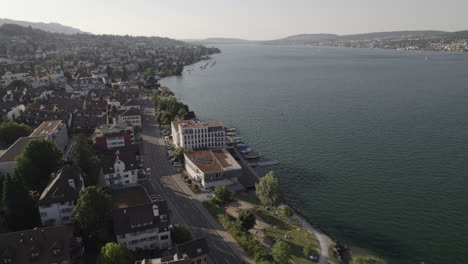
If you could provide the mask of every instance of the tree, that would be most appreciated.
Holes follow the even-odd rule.
[[[178,226],[171,229],[171,234],[172,242],[176,244],[180,244],[192,240],[192,235],[190,231],[186,228],[182,226]]]
[[[187,112],[184,108],[180,108],[178,112],[178,116],[180,120],[185,120],[185,115],[186,117]]]
[[[353,258],[350,264],[386,264],[387,262],[381,259],[375,257],[369,256],[358,256],[360,257]]]
[[[28,189],[35,190],[42,192],[48,183],[50,174],[58,170],[62,164],[63,160],[63,151],[58,148],[56,144],[50,141],[42,139],[38,139],[36,140],[31,140],[26,146],[22,154],[18,155],[15,159],[14,170],[17,177],[22,180],[22,181]]]
[[[73,78],[70,72],[68,71],[64,71],[64,77],[68,80],[66,81],[70,81],[69,82],[73,80]]]
[[[226,186],[218,186],[214,188],[214,192],[213,192],[215,197],[214,197],[216,202],[219,204],[225,204],[231,200],[231,193]]]
[[[133,263],[135,262],[133,254],[130,251],[126,246],[113,242],[104,245],[101,249],[97,261],[98,264],[126,264]]]
[[[7,222],[10,229],[15,230],[20,230],[29,229],[38,226],[40,222],[37,208],[35,202],[30,195],[29,191],[21,184],[17,178],[11,178],[9,174],[3,175],[2,198],[2,202],[4,214]]]
[[[94,186],[89,186],[80,192],[80,196],[74,209],[74,221],[81,230],[87,235],[91,237],[96,237],[102,241],[106,241],[110,235],[109,230],[111,225],[112,211],[112,201],[111,196],[105,189]]]
[[[41,71],[42,73],[43,67],[40,65],[35,65],[34,68],[34,70],[36,78],[37,78],[38,75]]]
[[[174,149],[173,156],[176,161],[182,162],[184,159],[184,153],[185,151],[183,147],[177,147]]]
[[[279,179],[273,171],[270,171],[262,178],[260,180],[255,186],[257,195],[262,203],[266,205],[274,206],[278,205],[281,201],[282,196]]]
[[[291,255],[291,250],[290,245],[283,241],[277,241],[272,248],[271,254],[273,258],[276,262],[280,264],[284,264],[288,263],[289,259]]]
[[[28,88],[29,86],[29,84],[22,80],[15,80],[11,82],[8,86],[8,88]]]
[[[250,230],[251,229],[255,226],[256,222],[256,218],[254,214],[250,210],[246,210],[241,212],[240,212],[238,216],[238,221],[241,227],[246,231]]]
[[[314,246],[310,243],[308,243],[303,249],[303,253],[307,259],[308,258],[310,258],[308,257],[314,255],[316,251],[315,250]]]
[[[13,122],[8,122],[0,124],[0,141],[1,143],[6,145],[10,145],[15,142],[18,138],[28,136],[31,134],[32,130],[30,127],[24,124],[20,124]]]
[[[126,67],[124,65],[122,68],[122,73],[121,77],[122,81],[127,81],[128,79],[128,72]]]
[[[77,167],[81,169],[84,173],[84,181],[86,186],[95,185],[96,183],[99,172],[99,158],[95,152],[93,147],[89,141],[87,137],[82,134],[80,134],[77,138],[75,146],[72,153],[72,163]]]

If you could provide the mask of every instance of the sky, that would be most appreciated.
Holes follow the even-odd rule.
[[[0,0],[0,17],[33,22],[56,22],[96,34],[105,34],[161,36],[179,39],[202,39],[210,37],[228,37],[255,40],[263,40],[283,38],[290,35],[310,33],[326,33],[345,34],[405,30],[444,30],[449,31],[468,30],[468,0],[72,0]]]

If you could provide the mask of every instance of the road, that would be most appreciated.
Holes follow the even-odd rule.
[[[255,263],[249,259],[246,253],[237,243],[230,234],[223,230],[223,229],[196,198],[190,189],[180,178],[176,173],[176,171],[167,158],[167,154],[162,136],[157,124],[154,112],[147,112],[153,110],[149,100],[145,100],[142,106],[144,111],[143,118],[143,125],[141,133],[141,147],[145,168],[151,168],[151,175],[148,176],[148,181],[141,183],[146,186],[150,194],[155,193],[160,195],[167,200],[171,213],[171,223],[183,224],[190,228],[195,238],[206,237],[210,249],[209,258],[210,263],[221,264]]]

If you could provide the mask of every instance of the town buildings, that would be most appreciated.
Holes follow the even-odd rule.
[[[114,124],[120,123],[122,124],[126,124],[130,125],[134,127],[141,128],[142,124],[141,115],[140,110],[133,108],[129,108],[131,109],[119,111],[116,118],[114,118]]]
[[[141,166],[142,160],[140,153],[139,146],[136,144],[129,145],[115,148],[111,150],[101,154],[101,159],[103,171],[103,177],[105,186],[109,187],[123,185],[129,185],[137,183],[138,177],[138,170]]]
[[[68,144],[68,134],[67,127],[62,120],[54,120],[52,121],[45,121],[40,125],[32,132],[30,136],[33,137],[45,136],[48,140],[54,143],[63,150],[65,149]]]
[[[206,150],[190,152],[184,154],[185,158],[185,168],[189,176],[195,181],[199,182],[205,188],[210,188],[218,186],[229,185],[237,183],[242,171],[240,164],[233,158],[227,150],[224,149],[220,150]]]
[[[38,228],[16,232],[0,234],[0,259],[1,263],[10,264],[49,264],[53,263],[68,264],[73,264],[78,262],[83,252],[83,248],[79,238],[74,236],[74,228],[70,225],[62,225],[58,226]]]
[[[114,233],[117,238],[118,243],[123,244],[132,251],[156,249],[163,249],[171,246],[171,237],[169,227],[169,217],[167,204],[165,200],[152,201],[142,186],[135,186],[134,187],[115,189],[112,194],[114,204],[113,217]]]
[[[135,143],[134,138],[133,130],[123,124],[103,124],[95,129],[93,136],[93,141],[97,149],[102,152],[116,148],[121,147]]]
[[[80,191],[84,189],[84,182],[80,170],[68,164],[61,168],[61,169],[55,176],[54,174],[52,180],[42,193],[39,199],[38,206],[42,224],[44,226],[68,224],[72,222],[73,210],[78,200]]]
[[[187,151],[202,149],[221,149],[226,146],[225,131],[223,122],[216,121],[203,123],[204,122],[195,122],[191,120],[185,120],[183,121],[175,121],[171,122],[171,127],[173,140],[174,144],[178,147],[183,147]]]
[[[155,259],[144,259],[135,263],[136,264],[191,264],[195,263],[200,264],[204,264],[208,263],[208,254],[209,252],[207,243],[205,238],[201,238],[195,240],[189,241],[175,246],[168,252],[169,256],[164,257]]]

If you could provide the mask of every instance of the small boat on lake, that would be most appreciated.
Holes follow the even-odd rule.
[[[242,155],[245,157],[243,158],[250,159],[255,159],[260,157],[261,155],[259,153],[253,152],[248,154]]]

